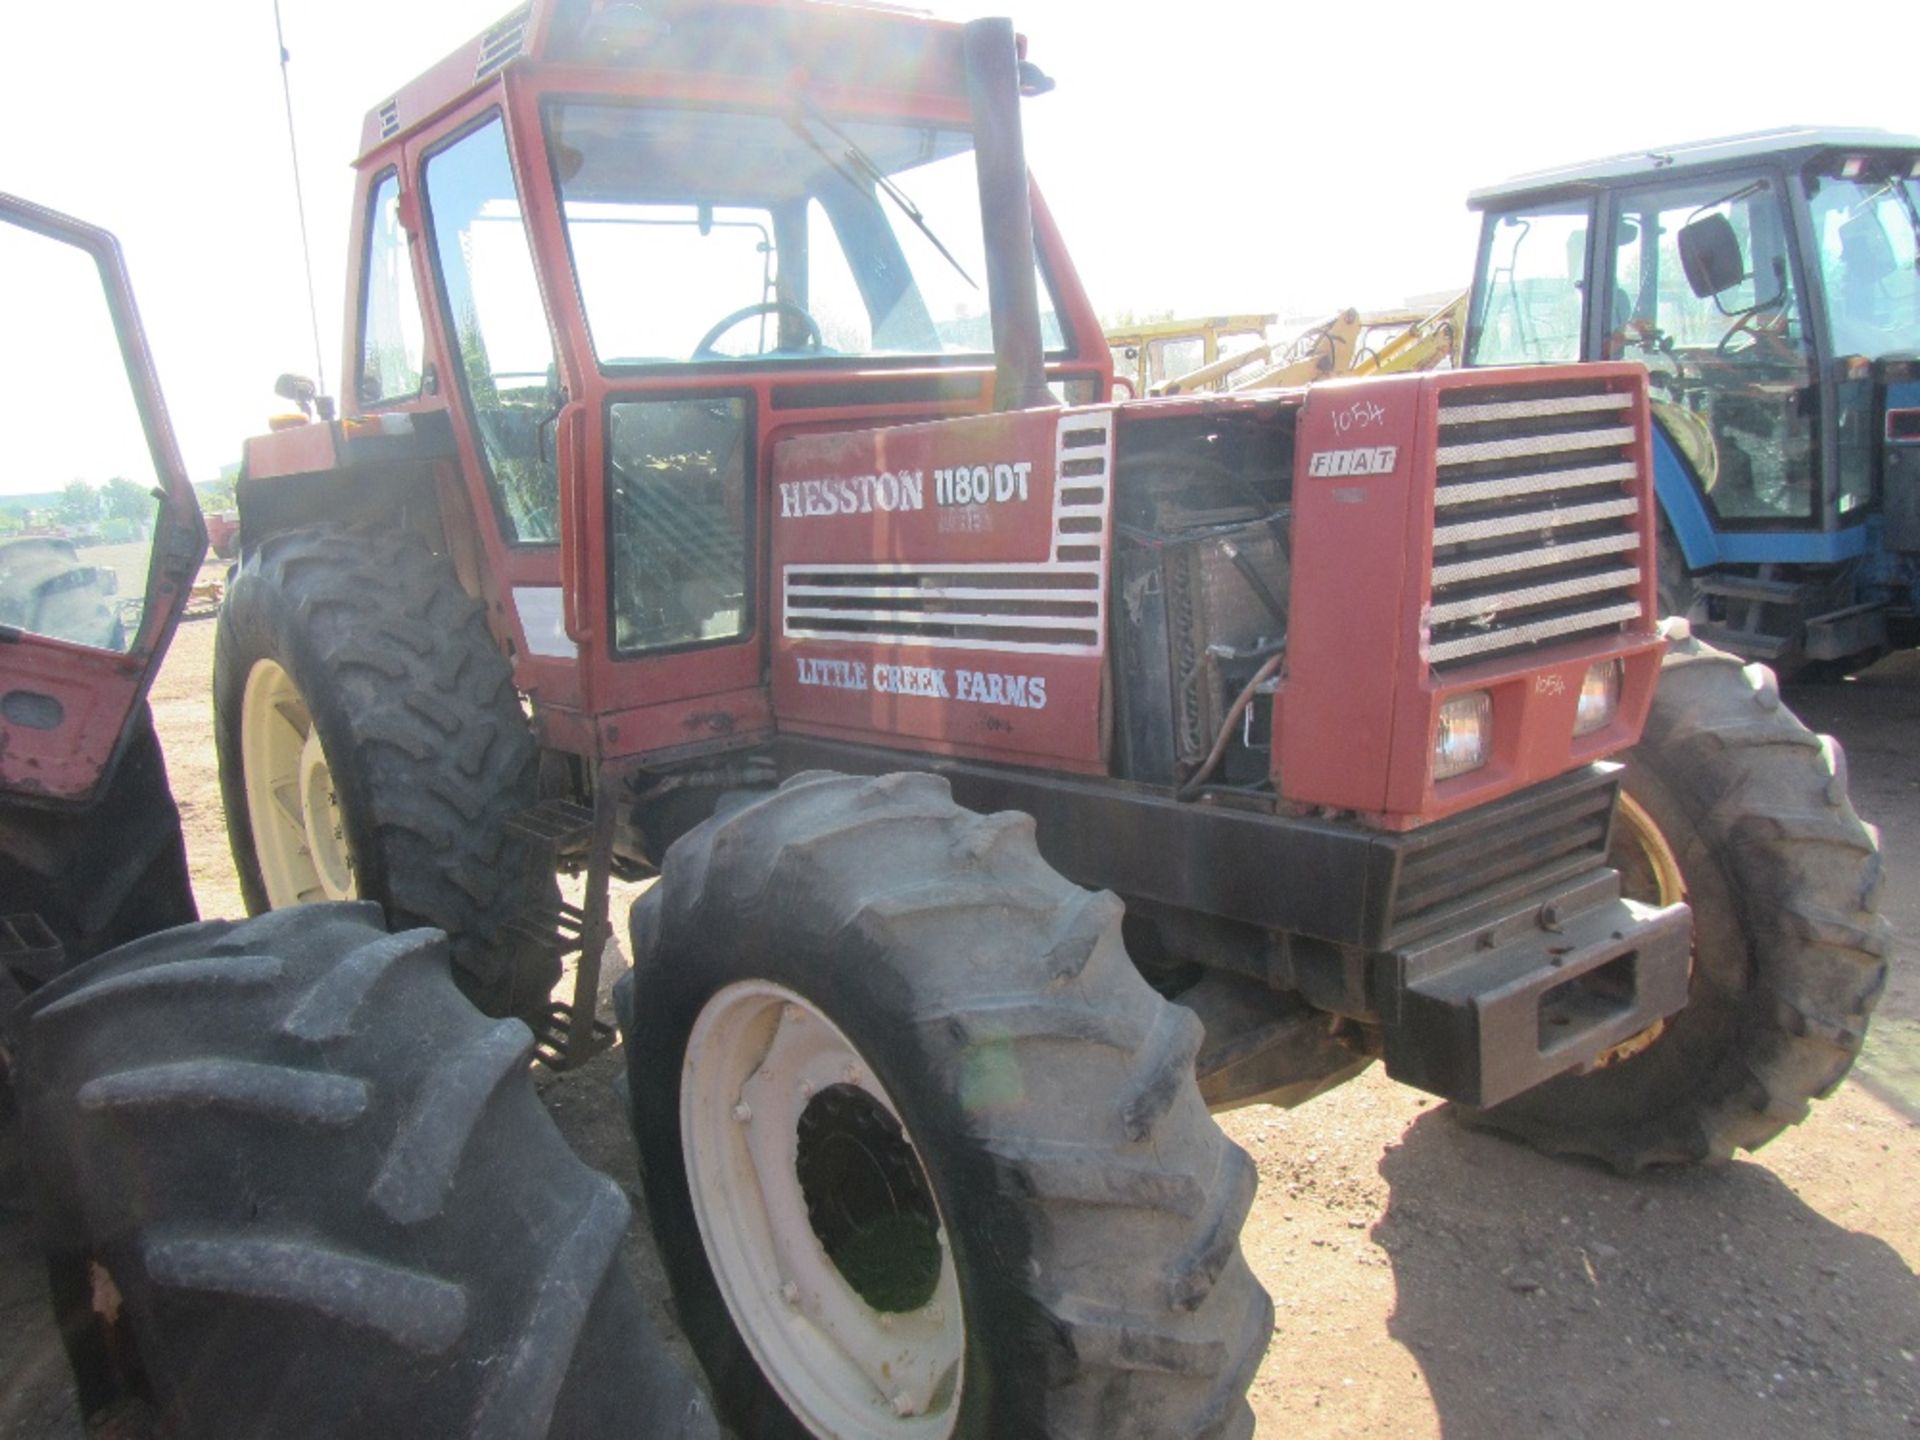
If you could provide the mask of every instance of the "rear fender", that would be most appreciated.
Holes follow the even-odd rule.
[[[1681,550],[1690,572],[1718,566],[1721,558],[1713,523],[1689,466],[1663,428],[1656,423],[1653,434],[1654,470],[1654,491],[1660,510]]]

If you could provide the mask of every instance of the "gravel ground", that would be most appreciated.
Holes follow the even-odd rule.
[[[1277,1301],[1275,1334],[1252,1391],[1261,1437],[1481,1440],[1485,1437],[1770,1437],[1920,1435],[1920,1000],[1920,655],[1900,655],[1847,684],[1794,690],[1788,703],[1847,747],[1856,805],[1886,836],[1896,969],[1861,1066],[1809,1123],[1724,1169],[1627,1181],[1586,1165],[1550,1161],[1452,1123],[1444,1105],[1371,1074],[1293,1113],[1258,1108],[1225,1117],[1224,1126],[1257,1160],[1262,1186],[1243,1239],[1250,1260]],[[239,914],[213,765],[207,698],[213,625],[186,624],[153,695],[205,915]],[[0,1215],[0,1440],[75,1440],[79,1433],[24,1222]],[[621,1069],[617,1053],[542,1088],[560,1126],[584,1156],[633,1187],[632,1157],[612,1082]],[[638,1226],[628,1253],[648,1292],[666,1307],[657,1261]]]

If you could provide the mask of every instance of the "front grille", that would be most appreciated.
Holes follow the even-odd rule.
[[[1401,840],[1390,904],[1390,930],[1383,948],[1394,948],[1446,928],[1457,927],[1558,889],[1605,862],[1617,787],[1617,771],[1611,767],[1590,767],[1410,833]]]
[[[1614,632],[1640,614],[1639,475],[1632,395],[1592,381],[1549,385],[1450,389],[1441,397],[1437,446],[1433,573],[1426,619],[1429,662],[1438,669],[1520,651],[1546,641]]]

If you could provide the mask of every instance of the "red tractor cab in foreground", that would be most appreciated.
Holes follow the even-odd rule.
[[[355,896],[448,932],[470,995],[539,1026],[548,1063],[576,1065],[607,1039],[593,1009],[612,875],[662,874],[631,918],[635,969],[620,1002],[648,1205],[691,1337],[737,1423],[829,1435],[1245,1434],[1244,1388],[1267,1341],[1269,1308],[1236,1247],[1254,1176],[1207,1110],[1309,1097],[1383,1057],[1391,1074],[1622,1166],[1715,1156],[1766,1137],[1733,1073],[1758,1063],[1736,1018],[1767,959],[1738,936],[1700,958],[1671,834],[1726,819],[1665,799],[1618,813],[1619,755],[1640,740],[1659,677],[1645,372],[1625,365],[1413,376],[1264,394],[1115,404],[1110,353],[1020,148],[1021,99],[1052,88],[1010,26],[794,0],[634,4],[539,0],[378,105],[360,141],[342,418],[253,438],[237,490],[243,555],[221,617],[214,692],[229,828],[251,907]],[[1842,1074],[1876,971],[1864,832],[1818,743],[1790,783],[1834,799],[1836,936],[1834,1043],[1800,1097]],[[1761,684],[1682,642],[1699,688],[1670,740],[1684,751],[1718,695],[1802,736]],[[580,955],[572,1001],[549,999],[566,951]],[[584,903],[561,903],[552,874],[584,869]]]
[[[180,824],[145,699],[208,548],[194,492],[177,453],[117,243],[106,231],[0,194],[0,303],[10,344],[0,355],[0,515],[12,529],[57,501],[139,480],[155,504],[136,541],[83,545],[29,533],[0,541],[0,1234],[28,1211],[46,1259],[53,1313],[89,1433],[331,1440],[346,1433],[535,1436],[634,1431],[685,1440],[718,1434],[704,1397],[672,1359],[618,1261],[629,1209],[618,1188],[574,1157],[531,1093],[524,1027],[491,1025],[453,989],[442,935],[388,935],[373,905],[305,906],[241,924],[196,919]],[[36,1349],[55,1342],[9,1314],[22,1354],[8,1372],[7,1414],[68,1414]],[[445,1057],[477,1052],[500,1073],[476,1096],[469,1058],[449,1085]]]
[[[26,201],[0,195],[0,271],[10,295],[9,346],[0,359],[0,385],[8,398],[7,461],[0,487],[0,913],[22,917],[0,936],[0,994],[114,945],[195,917],[178,820],[144,696],[184,608],[206,544],[196,499],[174,444],[117,244],[111,234]],[[95,506],[110,482],[152,493],[152,513],[127,543],[85,543],[31,532],[78,488]]]

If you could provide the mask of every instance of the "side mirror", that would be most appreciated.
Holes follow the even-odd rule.
[[[1678,248],[1685,276],[1694,295],[1704,299],[1724,293],[1748,278],[1737,235],[1725,215],[1713,213],[1691,221],[1678,232]]]
[[[293,402],[306,414],[311,415],[318,392],[315,382],[307,377],[285,372],[276,379],[273,389],[276,396]]]
[[[319,420],[330,421],[334,415],[334,402],[332,397],[320,395],[314,380],[296,374],[284,373],[277,378],[273,388],[276,395],[297,405],[303,414],[312,418],[317,408]]]

